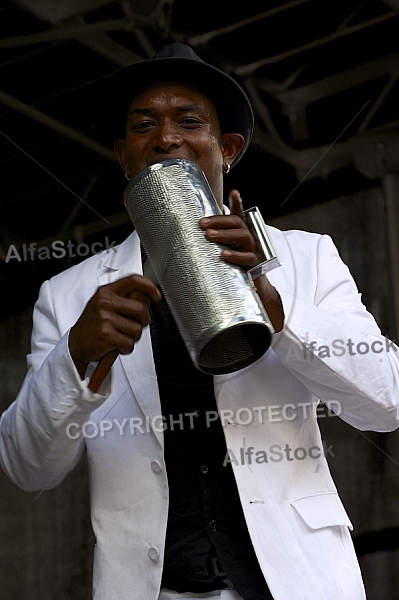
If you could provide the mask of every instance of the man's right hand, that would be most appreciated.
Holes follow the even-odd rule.
[[[149,305],[151,301],[160,301],[161,293],[155,284],[149,279],[141,275],[130,275],[113,283],[101,286],[87,304],[79,319],[71,329],[69,339],[69,348],[71,356],[82,378],[84,377],[88,363],[99,360],[111,351],[115,350],[122,354],[130,353],[141,336],[143,328],[150,323]]]

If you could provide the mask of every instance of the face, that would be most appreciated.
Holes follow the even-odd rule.
[[[175,82],[166,82],[153,85],[133,99],[129,107],[125,140],[117,140],[114,145],[115,153],[121,165],[131,178],[138,174],[152,164],[170,159],[181,158],[196,162],[204,173],[219,204],[223,203],[223,182],[222,167],[224,162],[232,163],[244,144],[242,136],[234,133],[222,135],[216,111],[209,99],[193,87]]]

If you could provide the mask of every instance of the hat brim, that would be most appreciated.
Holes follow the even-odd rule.
[[[243,90],[235,80],[220,70],[207,63],[186,58],[168,57],[137,62],[122,68],[108,78],[106,84],[106,90],[108,131],[113,140],[124,136],[127,110],[133,98],[150,85],[158,81],[176,81],[186,83],[193,86],[207,96],[215,107],[223,133],[238,133],[243,136],[245,143],[240,153],[232,164],[236,164],[248,148],[253,134],[254,120],[252,108],[248,98]]]

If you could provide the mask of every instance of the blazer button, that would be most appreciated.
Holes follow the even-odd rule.
[[[151,463],[151,469],[154,473],[159,474],[162,470],[162,465],[159,461],[155,460],[152,460]]]
[[[159,559],[160,553],[158,548],[153,546],[149,548],[148,554],[149,558],[153,561],[155,561]]]

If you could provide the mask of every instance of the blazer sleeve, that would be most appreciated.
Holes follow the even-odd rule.
[[[40,491],[53,488],[74,468],[81,458],[85,446],[84,437],[76,435],[75,424],[82,425],[93,410],[103,403],[110,393],[110,376],[100,389],[100,393],[94,394],[87,389],[88,380],[81,380],[69,353],[68,342],[69,330],[63,333],[60,329],[55,316],[50,280],[42,285],[33,313],[33,327],[31,341],[31,352],[27,358],[28,371],[17,398],[2,414],[0,422],[0,463],[3,470],[17,486],[27,491]]]
[[[292,290],[287,286],[281,293],[286,318],[283,330],[274,336],[272,344],[274,351],[290,372],[318,398],[331,407],[342,419],[360,430],[393,431],[399,426],[398,406],[399,402],[399,351],[397,346],[382,334],[375,320],[363,304],[357,288],[348,268],[342,261],[334,244],[328,235],[312,237],[312,244],[296,244],[292,251],[295,275]]]

